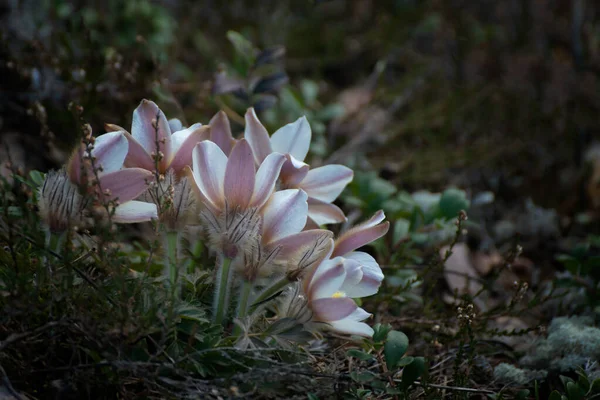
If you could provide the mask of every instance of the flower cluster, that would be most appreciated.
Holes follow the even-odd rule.
[[[389,227],[381,211],[366,222],[348,230],[334,240],[333,233],[321,226],[347,221],[344,212],[332,203],[353,178],[353,170],[341,165],[327,165],[312,169],[305,161],[310,146],[311,130],[308,121],[303,117],[270,135],[251,108],[246,113],[243,137],[234,139],[226,113],[220,112],[206,125],[196,123],[185,129],[178,119],[168,120],[155,103],[144,99],[133,114],[131,133],[117,125],[106,124],[107,133],[94,138],[89,127],[81,145],[74,152],[65,170],[49,173],[40,191],[39,202],[42,217],[51,232],[63,231],[82,222],[91,202],[93,210],[107,213],[106,217],[119,224],[156,220],[159,228],[176,241],[167,240],[167,245],[177,242],[177,236],[186,225],[200,223],[207,235],[209,248],[217,255],[214,320],[219,323],[230,321],[231,292],[237,291],[236,321],[240,326],[274,298],[285,298],[276,309],[280,317],[291,317],[308,326],[325,327],[339,333],[371,336],[374,331],[363,321],[371,315],[359,308],[353,299],[376,294],[384,275],[375,259],[366,253],[355,250],[384,235]],[[167,248],[167,263],[175,266],[168,272],[174,285],[177,279],[177,252]]]

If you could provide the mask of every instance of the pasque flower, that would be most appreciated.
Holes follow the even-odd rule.
[[[260,164],[268,155],[274,152],[285,154],[286,159],[279,178],[281,188],[298,188],[303,190],[308,194],[309,216],[307,227],[313,228],[323,224],[345,222],[345,216],[341,209],[331,203],[336,199],[353,177],[353,171],[349,168],[342,165],[328,165],[312,169],[304,161],[309,149],[311,137],[311,130],[308,122],[304,116],[292,123],[285,125],[270,136],[255,114],[254,109],[249,108],[245,116],[246,123],[244,136],[252,149],[256,163]]]
[[[38,198],[38,204],[40,216],[45,223],[50,232],[64,232],[71,226],[81,221],[84,204],[83,198],[79,192],[79,188],[69,180],[67,173],[64,168],[59,171],[49,171],[46,175],[43,184],[39,189]]]
[[[366,253],[353,251],[384,235],[389,230],[389,222],[381,223],[385,217],[383,212],[379,211],[372,218],[341,235],[335,242],[327,258],[307,274],[302,281],[302,295],[297,299],[312,311],[312,321],[325,323],[333,330],[340,333],[367,336],[372,336],[373,330],[363,321],[371,315],[357,305],[352,299],[369,296],[376,293],[384,277],[381,269],[374,258]]]
[[[88,138],[93,145],[91,149],[82,144],[72,155],[67,167],[68,175],[71,181],[96,197],[96,200],[103,202],[114,201],[118,202],[112,220],[119,223],[132,223],[148,221],[157,218],[157,209],[155,204],[132,200],[146,191],[148,182],[153,176],[151,172],[141,168],[122,168],[128,149],[128,142],[123,131],[110,132],[92,139],[90,128]]]
[[[184,129],[181,123],[178,119],[167,120],[164,114],[154,102],[144,99],[133,113],[131,133],[117,125],[111,124],[106,124],[107,130],[118,131],[124,131],[124,136],[129,143],[129,150],[124,163],[126,167],[137,167],[152,171],[158,170],[159,174],[165,174],[170,168],[179,176],[185,167],[191,165],[192,150],[197,143],[209,138],[210,127],[197,123]]]
[[[205,208],[202,213],[213,247],[229,258],[234,258],[247,244],[251,245],[255,241],[253,237],[259,234],[261,219],[258,211],[268,200],[275,188],[275,183],[285,159],[282,154],[273,153],[264,159],[257,170],[254,163],[252,152],[248,143],[242,139],[234,145],[228,157],[216,143],[207,140],[197,144],[193,152],[193,166],[191,175],[198,195]]]

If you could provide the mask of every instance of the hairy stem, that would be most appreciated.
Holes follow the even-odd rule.
[[[265,301],[276,295],[277,293],[281,291],[291,283],[285,276],[284,277],[275,282],[274,284],[267,288],[262,292],[258,296],[254,301],[251,307],[251,311],[253,311]]]
[[[178,295],[180,291],[178,283],[178,277],[179,273],[177,260],[179,237],[179,232],[175,231],[167,231],[163,233],[165,253],[166,254],[165,261],[165,274],[168,276],[170,285],[174,290],[174,294]]]
[[[253,287],[253,283],[244,279],[240,291],[240,297],[238,305],[237,318],[241,321],[247,315],[250,295]],[[234,330],[234,335],[239,335],[241,332],[241,328],[237,325]]]
[[[218,324],[222,324],[224,323],[229,302],[228,296],[230,288],[230,276],[232,259],[222,256],[219,258],[221,260],[218,273],[218,279],[216,283],[215,297],[213,306],[214,310],[214,322]]]

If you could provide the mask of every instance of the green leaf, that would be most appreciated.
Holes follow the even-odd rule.
[[[399,219],[394,223],[393,240],[394,244],[398,243],[399,241],[404,239],[408,236],[410,228],[410,223],[408,220],[404,219]]]
[[[402,332],[393,330],[388,333],[386,341],[384,345],[384,353],[386,361],[387,367],[390,371],[391,370],[395,369],[402,357],[406,352],[408,348],[409,342],[409,338]]]
[[[518,392],[515,397],[515,400],[527,400],[528,397],[530,393],[531,392],[527,389],[523,389]]]
[[[407,357],[403,357],[399,362],[397,366],[400,367],[398,368],[404,367],[410,364],[414,361],[414,357],[408,356]]]
[[[376,376],[372,372],[366,371],[361,372],[353,371],[350,373],[350,377],[355,381],[359,383],[364,383],[369,382],[374,380]]]
[[[593,381],[589,390],[590,394],[595,394],[600,393],[600,378],[598,378]]]
[[[450,188],[443,192],[439,204],[439,208],[440,216],[450,219],[456,218],[458,214],[462,209],[466,211],[469,207],[469,202],[466,196],[465,191],[453,188]]]
[[[402,377],[402,385],[405,391],[412,384],[424,373],[426,369],[426,365],[424,357],[416,357],[411,364],[407,365],[403,370]]]
[[[392,328],[390,324],[387,324],[383,325],[379,323],[377,323],[373,328],[374,332],[373,337],[373,342],[383,342]]]
[[[554,390],[550,395],[548,399],[551,400],[562,400],[562,395],[556,390]]]
[[[584,396],[584,392],[582,390],[576,383],[572,382],[568,382],[566,386],[568,396],[569,400],[583,400]]]
[[[351,349],[346,352],[346,356],[349,357],[353,357],[359,359],[363,361],[368,361],[373,359],[374,357],[372,354],[366,353],[360,350],[356,349]]]
[[[316,395],[312,393],[308,393],[307,395],[307,399],[310,400],[319,400],[318,396],[316,396]]]

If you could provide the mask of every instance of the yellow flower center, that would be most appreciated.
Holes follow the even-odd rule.
[[[332,296],[332,298],[341,298],[346,297],[345,293],[341,291],[339,291],[335,292]]]

